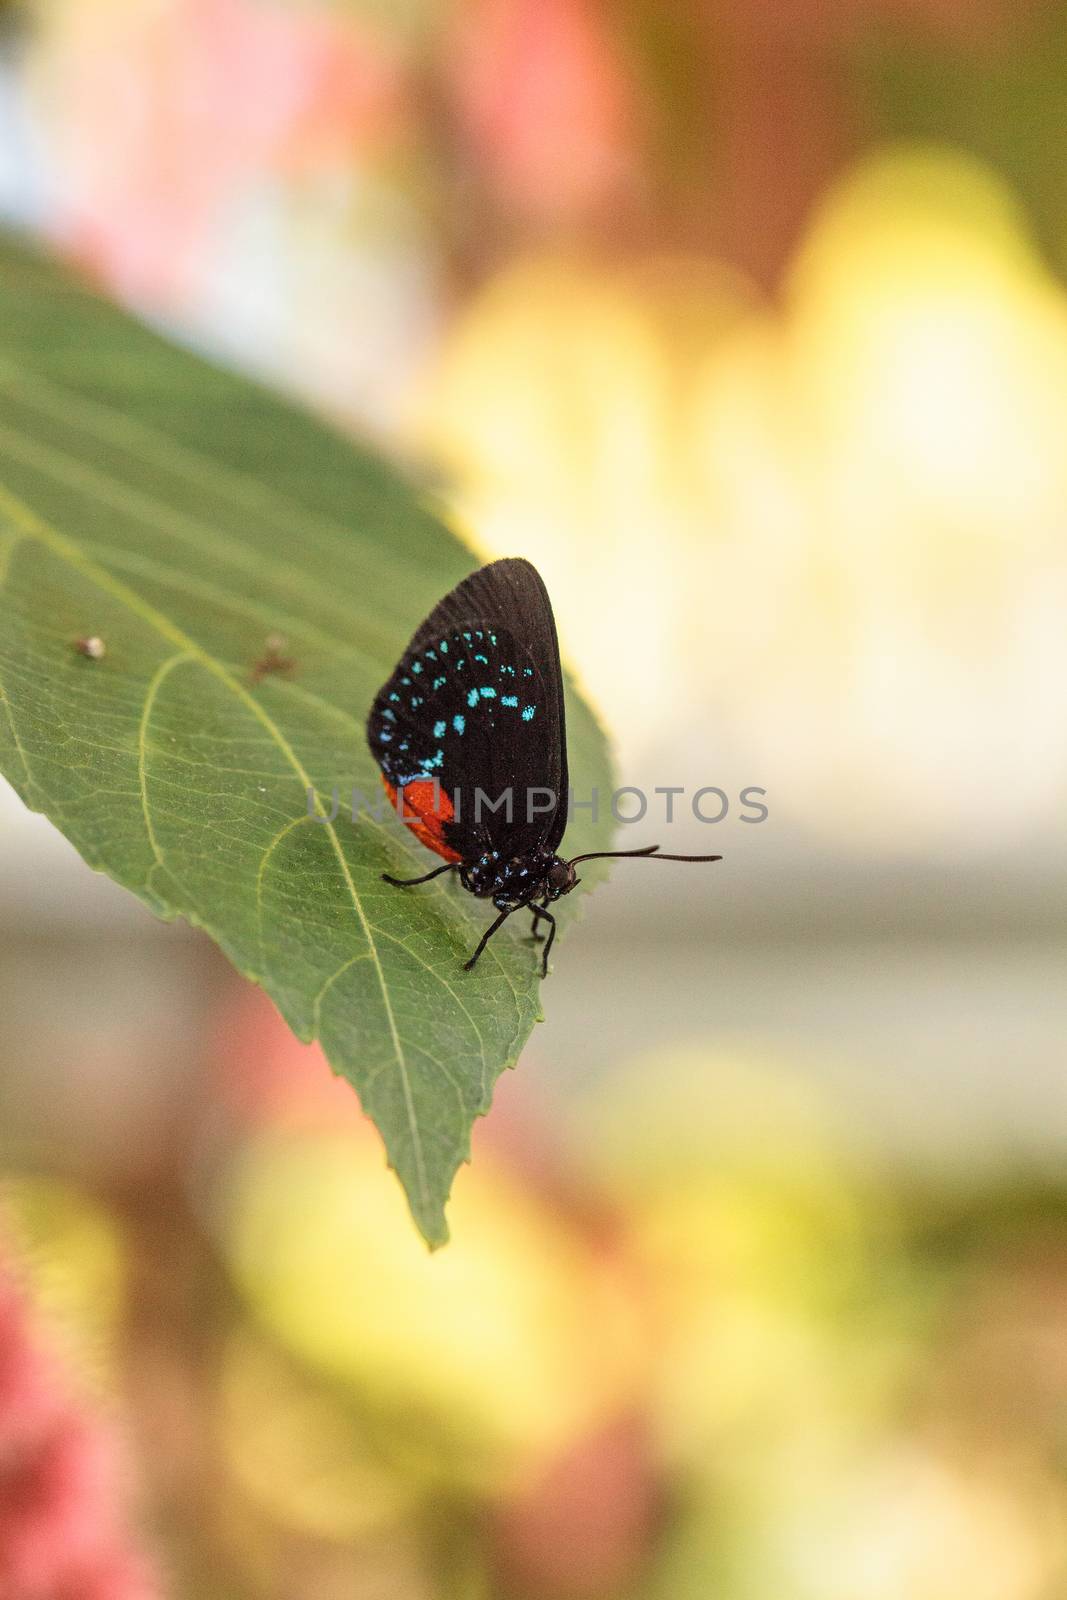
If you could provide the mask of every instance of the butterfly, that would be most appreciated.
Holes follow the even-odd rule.
[[[543,923],[549,928],[542,954],[542,976],[546,976],[557,923],[548,907],[580,883],[575,869],[582,861],[619,857],[654,857],[660,860],[711,862],[722,857],[662,855],[656,845],[630,851],[598,851],[565,859],[559,852],[568,819],[568,773],[563,682],[554,616],[544,581],[528,560],[512,558],[495,561],[468,576],[440,601],[415,633],[393,673],[375,697],[367,722],[368,741],[389,797],[417,838],[445,862],[416,879],[383,878],[397,888],[411,888],[453,871],[470,894],[490,900],[497,913],[464,968],[472,970],[493,935],[517,910],[529,909],[535,939]]]

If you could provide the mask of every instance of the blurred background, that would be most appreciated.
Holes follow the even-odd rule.
[[[566,654],[614,741],[623,783],[722,787],[732,806],[718,825],[653,812],[619,840],[723,851],[711,873],[619,867],[559,953],[540,1026],[477,1136],[452,1204],[453,1244],[429,1258],[352,1096],[199,935],[157,923],[0,791],[0,1594],[16,1600],[1054,1600],[1067,1593],[1067,927],[1067,447],[1067,9],[1046,0],[78,0],[0,6],[0,216],[36,234],[157,327],[287,391],[413,464],[480,555],[527,554],[547,576]],[[768,820],[744,824],[736,798],[748,784],[767,790]]]

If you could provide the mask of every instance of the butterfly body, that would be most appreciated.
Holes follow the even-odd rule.
[[[568,776],[563,682],[553,612],[543,581],[529,562],[507,558],[477,570],[444,597],[418,629],[390,678],[379,690],[368,717],[367,736],[388,796],[415,836],[445,862],[419,879],[386,881],[407,888],[454,870],[469,893],[492,902],[497,914],[466,967],[473,967],[493,934],[515,911],[530,908],[535,936],[542,920],[550,926],[541,964],[545,973],[556,924],[548,906],[578,885],[574,864],[558,854],[567,822]],[[596,854],[654,855],[657,847],[639,851]]]
[[[533,900],[553,901],[573,888],[576,880],[568,863],[555,853],[542,848],[504,861],[498,851],[489,851],[472,864],[465,864],[460,870],[460,879],[464,888],[478,898],[490,898],[498,911],[510,907],[516,909]]]

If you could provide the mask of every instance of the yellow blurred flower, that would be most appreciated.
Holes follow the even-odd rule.
[[[800,1438],[824,1441],[863,1433],[884,1411],[918,1308],[906,1299],[890,1309],[885,1300],[903,1285],[891,1211],[876,1185],[865,1183],[841,1152],[832,1117],[809,1086],[763,1063],[692,1050],[637,1061],[598,1107],[584,1107],[601,1179],[628,1221],[632,1251],[646,1277],[657,1333],[654,1397],[663,1448],[672,1460],[702,1474],[712,1466],[727,1479],[767,1481],[791,1457]]]
[[[701,362],[744,313],[749,298],[734,276],[690,261],[660,261],[629,272],[555,257],[512,265],[470,305],[451,334],[421,418],[422,438],[455,474],[461,519],[488,552],[527,554],[545,571],[566,651],[629,752],[661,727],[689,664],[676,630],[691,579],[675,558],[700,512],[679,442],[687,435]]]
[[[1067,1557],[1063,1506],[1051,1482],[1026,1475],[1011,1461],[961,1466],[904,1439],[865,1458],[842,1461],[838,1474],[792,1481],[790,1500],[770,1527],[754,1565],[767,1594],[785,1591],[795,1600],[956,1600],[1041,1600],[1060,1589]]]
[[[50,1341],[83,1382],[97,1392],[107,1392],[113,1385],[117,1324],[125,1303],[126,1261],[121,1235],[113,1219],[90,1195],[63,1180],[44,1176],[11,1174],[0,1180],[0,1229],[9,1236],[17,1252],[19,1270],[30,1291],[35,1312],[45,1320]]]
[[[340,1402],[336,1390],[310,1379],[294,1361],[246,1330],[232,1337],[223,1360],[220,1421],[229,1464],[246,1493],[284,1526],[332,1540],[354,1540],[411,1513],[412,1495],[402,1477],[385,1469],[368,1444],[366,1419],[356,1420]]]
[[[903,148],[869,161],[829,196],[798,259],[783,308],[760,308],[742,284],[706,264],[659,262],[654,273],[552,259],[513,264],[472,301],[448,338],[421,423],[421,438],[456,472],[458,508],[487,551],[528,554],[544,567],[578,673],[620,734],[624,766],[672,751],[671,781],[726,768],[772,791],[776,817],[860,850],[986,849],[992,806],[1002,839],[1050,822],[1067,792],[1067,636],[1061,624],[1067,599],[1067,451],[1067,297],[1039,261],[1010,195],[992,174],[952,151]]]
[[[311,1369],[356,1393],[365,1409],[392,1417],[391,1448],[415,1475],[504,1492],[508,1483],[614,1412],[631,1393],[640,1351],[634,1313],[613,1266],[483,1159],[464,1173],[452,1204],[453,1241],[447,1250],[428,1257],[397,1200],[375,1143],[358,1136],[263,1136],[253,1143],[233,1174],[227,1244],[236,1278],[265,1326]]]
[[[963,157],[921,150],[896,152],[870,164],[829,199],[794,273],[785,320],[748,327],[708,370],[697,435],[725,553],[705,545],[698,571],[743,602],[715,624],[724,661],[738,660],[756,638],[730,694],[729,714],[744,723],[760,771],[772,770],[782,806],[839,840],[900,848],[903,841],[986,847],[992,804],[1001,838],[1051,816],[1063,795],[1067,757],[1053,733],[1067,711],[1067,637],[1059,623],[1067,590],[1067,545],[1061,507],[1067,502],[1067,299],[1037,258],[1010,197],[998,181]]]

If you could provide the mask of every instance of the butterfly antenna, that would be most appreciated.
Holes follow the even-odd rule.
[[[580,862],[592,859],[654,857],[659,860],[698,863],[719,861],[724,858],[720,855],[678,855],[661,853],[658,844],[640,849],[625,851],[596,852],[580,855],[571,859],[569,865],[573,866]]]

